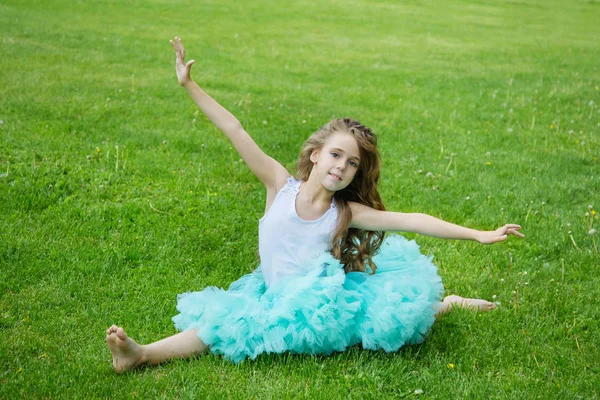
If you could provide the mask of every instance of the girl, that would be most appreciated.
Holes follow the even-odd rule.
[[[477,231],[448,223],[424,214],[386,212],[378,192],[380,161],[375,135],[358,121],[347,119],[333,120],[311,136],[304,144],[297,165],[297,180],[284,167],[261,151],[236,118],[206,94],[189,76],[194,61],[184,62],[185,50],[177,36],[170,42],[176,52],[176,71],[178,80],[206,115],[231,141],[247,165],[265,186],[267,191],[265,214],[259,222],[259,249],[261,264],[255,271],[232,283],[227,291],[213,287],[178,296],[177,308],[180,313],[172,319],[181,333],[148,345],[140,345],[128,337],[122,328],[114,325],[105,332],[115,370],[120,372],[144,364],[154,365],[175,357],[185,358],[208,351],[223,355],[235,362],[264,353],[294,352],[316,354],[328,354],[361,343],[363,348],[396,351],[403,345],[422,341],[438,315],[455,306],[486,311],[495,307],[485,300],[448,296],[441,301],[443,286],[430,257],[422,256],[415,242],[396,235],[384,236],[384,231],[405,231],[443,238],[475,240],[487,244],[505,240],[508,235],[522,236],[519,225],[509,224],[490,232]]]

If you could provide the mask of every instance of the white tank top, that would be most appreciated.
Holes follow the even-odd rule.
[[[259,249],[261,264],[261,269],[267,286],[274,284],[284,277],[301,272],[303,268],[310,268],[304,264],[312,258],[316,258],[324,252],[330,250],[332,246],[333,233],[337,225],[337,211],[333,198],[330,208],[319,219],[312,221],[306,221],[300,218],[296,212],[295,201],[302,181],[290,177],[285,185],[278,193],[268,212],[259,220]]]

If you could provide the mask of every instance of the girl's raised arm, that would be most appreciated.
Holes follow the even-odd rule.
[[[185,51],[180,38],[176,37],[170,42],[176,53],[176,70],[178,81],[187,91],[203,112],[231,141],[233,145],[250,169],[267,188],[268,192],[275,193],[283,186],[290,175],[286,169],[278,162],[264,153],[244,129],[238,119],[209,96],[191,79],[190,70],[195,61],[191,60],[186,64],[184,60]]]
[[[402,213],[376,210],[372,208],[359,203],[351,202],[350,206],[352,213],[352,219],[350,226],[354,228],[376,231],[397,231],[412,232],[434,237],[449,239],[462,239],[475,240],[483,244],[489,244],[505,240],[510,235],[521,237],[525,236],[519,232],[521,226],[514,224],[507,224],[493,231],[480,231],[464,227],[447,222],[426,214],[414,213]]]

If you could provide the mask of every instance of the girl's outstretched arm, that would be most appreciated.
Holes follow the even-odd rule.
[[[244,129],[238,119],[214,100],[197,85],[191,78],[190,74],[191,66],[195,63],[194,59],[184,63],[185,51],[180,38],[176,37],[170,42],[176,53],[176,70],[178,81],[187,91],[202,111],[230,140],[242,158],[251,170],[267,188],[268,199],[282,187],[290,175],[286,169],[278,162],[264,153]]]
[[[418,233],[423,235],[448,239],[462,239],[475,240],[484,244],[489,244],[505,240],[510,235],[521,237],[525,236],[519,232],[521,226],[514,224],[508,224],[494,231],[480,231],[464,227],[447,222],[426,214],[414,213],[402,213],[377,210],[359,203],[349,202],[352,213],[351,227],[360,229],[378,231],[401,231]]]

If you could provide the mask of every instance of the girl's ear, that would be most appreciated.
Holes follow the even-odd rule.
[[[310,158],[311,162],[316,163],[318,158],[319,150],[320,149],[316,149],[314,150],[313,150],[310,156]]]

